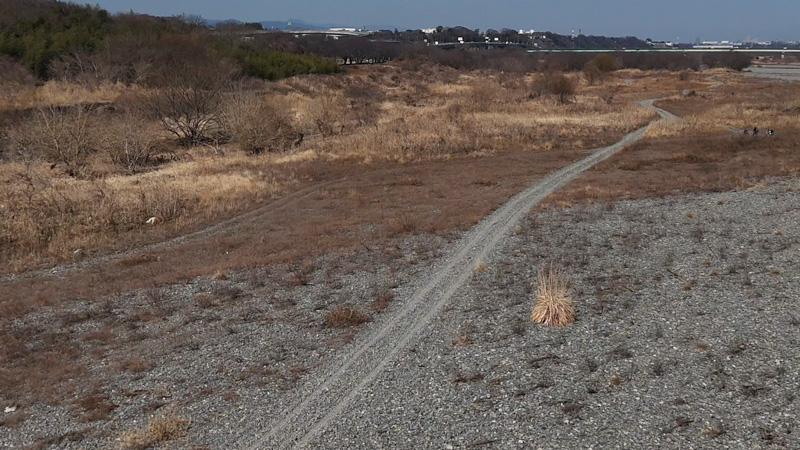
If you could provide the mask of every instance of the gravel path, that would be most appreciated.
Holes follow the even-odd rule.
[[[523,217],[546,196],[576,177],[582,172],[643,137],[646,131],[646,127],[626,135],[619,143],[594,151],[590,156],[552,174],[514,197],[492,214],[483,220],[463,238],[443,261],[419,287],[401,309],[379,327],[362,337],[357,344],[322,376],[310,391],[304,393],[297,403],[282,414],[277,422],[264,424],[254,420],[251,426],[239,432],[243,438],[232,446],[236,448],[277,448],[315,446],[319,445],[316,440],[337,417],[342,414],[355,398],[363,394],[375,379],[395,362],[399,354],[405,351],[451,298],[467,281],[477,265],[485,260],[487,256]],[[674,115],[656,108],[662,117],[672,119]],[[642,105],[652,107],[653,100],[647,100]]]

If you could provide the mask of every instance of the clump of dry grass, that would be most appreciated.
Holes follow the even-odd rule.
[[[142,429],[126,431],[120,436],[120,440],[125,448],[138,449],[143,449],[184,436],[191,423],[192,420],[176,415],[173,411],[163,416],[155,416],[150,418],[146,427]]]
[[[361,325],[370,320],[369,316],[361,311],[348,306],[337,306],[329,311],[324,318],[324,323],[326,327],[333,328],[343,328]]]
[[[548,326],[562,326],[570,324],[574,321],[574,309],[569,293],[568,284],[565,276],[560,270],[552,266],[540,270],[537,279],[537,288],[531,315],[531,321],[538,323],[542,323]]]

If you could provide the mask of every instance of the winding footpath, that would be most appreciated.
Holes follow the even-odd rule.
[[[595,150],[589,156],[555,172],[516,195],[469,231],[437,265],[428,277],[398,311],[354,345],[352,350],[338,359],[319,379],[318,384],[281,415],[279,420],[269,423],[260,422],[254,418],[247,427],[237,434],[242,438],[233,444],[232,448],[265,449],[303,448],[312,447],[315,440],[348,406],[354,398],[394,361],[400,352],[416,339],[454,294],[468,279],[478,263],[485,260],[487,254],[543,199],[575,178],[588,169],[642,138],[650,125],[630,133],[613,145]],[[673,120],[679,117],[652,105],[655,100],[644,100],[641,105],[655,109],[663,119]]]

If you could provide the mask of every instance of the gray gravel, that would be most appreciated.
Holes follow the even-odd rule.
[[[766,78],[789,82],[795,82],[800,81],[800,66],[796,65],[765,65],[767,66],[755,65],[746,70],[746,75],[751,77]]]
[[[770,186],[746,191],[576,207],[531,214],[522,230],[489,256],[487,272],[477,272],[422,337],[352,401],[350,408],[309,446],[315,448],[690,448],[800,448],[798,425],[800,381],[800,318],[798,278],[800,201],[798,180],[784,180]],[[528,322],[536,270],[551,263],[563,267],[571,280],[578,321],[566,328],[548,328]]]
[[[478,266],[529,210],[539,203],[543,198],[576,177],[582,172],[642,137],[646,131],[646,127],[628,134],[619,143],[591,152],[587,157],[544,178],[511,199],[469,231],[431,272],[430,276],[421,279],[401,309],[387,316],[381,326],[363,335],[350,352],[322,371],[313,389],[298,396],[292,406],[272,420],[262,423],[252,423],[240,431],[242,438],[233,445],[238,448],[265,448],[306,447],[347,409],[356,397],[362,394],[381,372],[390,368],[396,358],[412,344],[419,333],[427,327],[431,320],[470,276],[472,268]],[[260,417],[264,415],[262,406],[256,401],[252,406],[254,416]],[[671,113],[655,108],[665,118],[676,119]],[[652,99],[641,103],[652,107]]]

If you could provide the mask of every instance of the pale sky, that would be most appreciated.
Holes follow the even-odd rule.
[[[94,0],[96,4],[112,12],[131,11],[161,16],[181,14],[197,14],[208,19],[234,19],[250,21],[301,19],[306,22],[368,28],[391,27],[409,29],[462,25],[472,29],[505,28],[545,30],[567,35],[574,29],[588,35],[623,36],[630,35],[661,40],[692,42],[697,38],[705,40],[800,40],[800,0],[668,0],[656,1],[634,0],[514,0],[497,1],[477,0],[406,0],[384,1],[352,0],[282,0],[260,1],[230,0]]]

